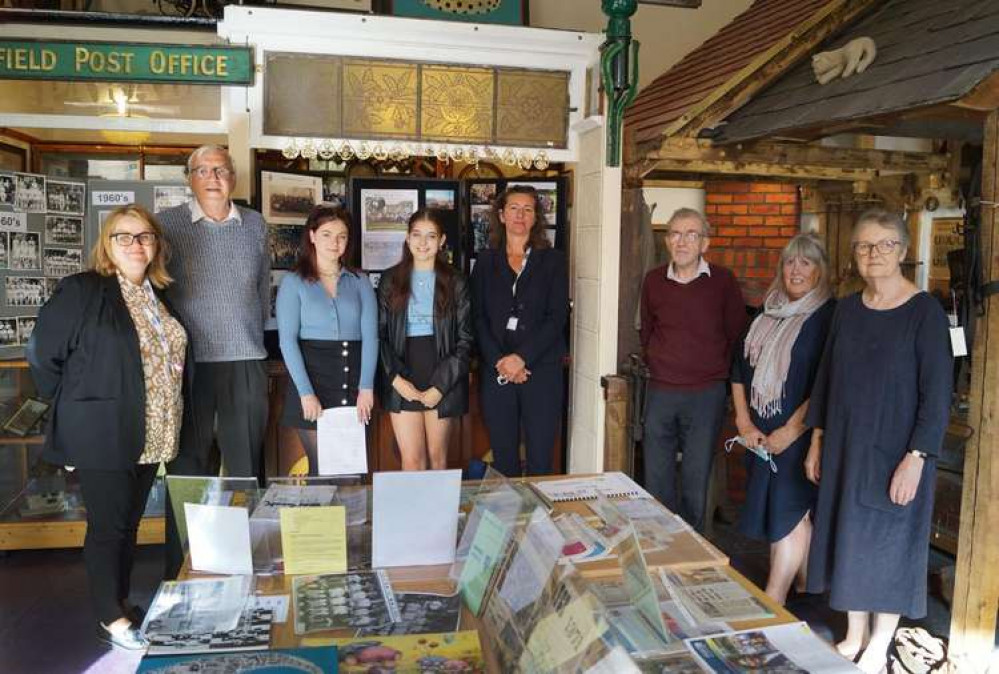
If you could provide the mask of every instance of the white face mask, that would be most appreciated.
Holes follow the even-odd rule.
[[[755,446],[750,446],[746,440],[740,436],[735,436],[725,441],[724,446],[726,452],[730,453],[734,445],[738,444],[768,463],[773,473],[777,473],[777,467],[772,455],[767,451],[761,447]]]

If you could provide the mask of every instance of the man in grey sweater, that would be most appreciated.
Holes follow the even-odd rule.
[[[268,405],[267,396],[266,352],[263,341],[264,323],[269,310],[269,260],[266,223],[260,213],[233,204],[230,197],[237,176],[226,148],[210,145],[197,148],[188,159],[186,172],[194,197],[191,201],[157,214],[171,249],[169,270],[175,281],[168,293],[189,334],[196,362],[192,394],[186,405],[178,457],[167,467],[171,474],[204,475],[208,473],[209,453],[215,432],[227,476],[254,477],[259,476]]]

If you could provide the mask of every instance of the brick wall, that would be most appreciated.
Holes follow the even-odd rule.
[[[799,230],[799,207],[798,188],[795,184],[754,181],[714,181],[705,183],[706,216],[711,226],[711,244],[706,256],[709,261],[730,268],[739,280],[747,303],[756,306],[761,304],[767,289],[776,274],[781,250]]]

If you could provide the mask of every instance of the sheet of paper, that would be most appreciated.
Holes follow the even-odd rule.
[[[835,674],[860,671],[856,666],[838,654],[831,645],[818,638],[804,622],[798,622],[692,639],[686,642],[688,648],[709,672],[727,673],[734,671],[802,671],[814,674]]]
[[[472,613],[478,615],[482,601],[496,567],[501,559],[510,528],[498,517],[488,510],[483,510],[479,524],[459,580],[459,592]]]
[[[373,480],[372,566],[377,567],[414,566],[452,563],[455,559],[461,480],[461,470],[374,473]]]
[[[558,529],[546,512],[541,509],[536,509],[524,534],[520,537],[518,546],[499,590],[499,595],[515,614],[538,600],[560,556],[564,541]]]
[[[570,478],[555,480],[548,480],[532,483],[532,487],[536,489],[553,503],[568,501],[594,499],[599,494],[609,498],[652,498],[651,495],[626,475],[620,472],[611,472],[585,478]]]
[[[268,519],[277,520],[279,516],[279,509],[286,507],[301,507],[328,506],[336,503],[338,487],[334,485],[293,485],[276,483],[270,485],[252,515],[252,519]]]
[[[254,608],[261,609],[270,610],[273,616],[272,622],[279,623],[283,623],[287,621],[290,601],[290,595],[253,595]]]
[[[318,469],[320,475],[367,474],[366,426],[357,420],[357,407],[341,407],[323,410],[317,423],[318,449]]]
[[[967,346],[963,327],[957,326],[949,329],[953,356],[958,357],[967,356],[968,354]]]
[[[285,507],[280,509],[281,535],[285,575],[316,574],[330,573],[335,574],[345,573],[347,569],[346,515],[344,506],[316,506],[312,507]]]
[[[570,602],[560,611],[554,612],[540,620],[531,634],[521,660],[521,671],[551,671],[578,659],[595,639],[599,638],[607,628],[600,617],[595,619],[592,605],[584,598],[579,598]]]
[[[235,628],[246,605],[252,582],[251,576],[231,576],[183,581],[166,581],[162,583],[146,615],[143,625],[143,632],[152,624],[160,631],[167,633],[200,633],[231,630]]]
[[[248,510],[246,508],[226,506],[184,503],[187,526],[192,570],[214,573],[237,575],[252,575],[253,570]]]

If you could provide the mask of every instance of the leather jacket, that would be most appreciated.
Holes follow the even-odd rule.
[[[434,315],[433,321],[437,358],[437,364],[430,383],[442,393],[442,398],[436,409],[440,417],[456,417],[465,414],[468,409],[469,366],[473,343],[470,293],[466,279],[459,272],[454,279],[454,304],[445,316]],[[378,290],[379,312],[379,345],[382,382],[382,407],[390,412],[400,412],[402,399],[391,383],[397,375],[410,379],[410,370],[405,361],[407,334],[407,310],[395,311],[389,305],[389,299],[398,271],[398,265],[387,270],[382,274]]]

